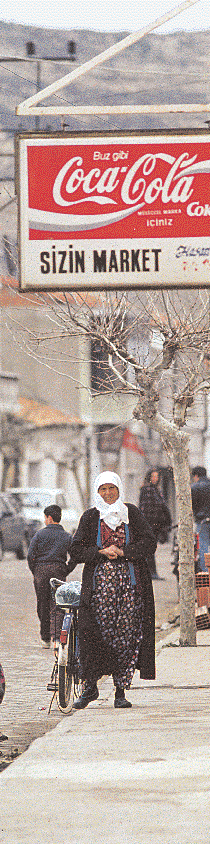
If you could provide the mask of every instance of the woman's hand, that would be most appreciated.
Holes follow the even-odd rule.
[[[99,554],[100,553],[104,555],[110,559],[115,559],[119,556],[123,557],[124,555],[124,553],[122,549],[114,545],[111,545],[111,546],[99,550]]]

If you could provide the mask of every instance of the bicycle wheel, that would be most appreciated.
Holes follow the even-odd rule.
[[[74,620],[71,619],[70,625],[67,637],[66,645],[59,644],[58,661],[58,690],[57,697],[59,709],[66,714],[71,710],[73,705],[74,691],[74,684],[73,680],[74,668],[75,635],[75,629]]]
[[[79,645],[79,641],[77,625],[76,624],[75,635],[75,648],[74,669],[74,693],[77,699],[80,695],[82,690],[82,681],[80,677],[80,660]]]

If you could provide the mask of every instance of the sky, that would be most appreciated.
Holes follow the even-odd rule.
[[[110,31],[129,32],[136,31],[177,6],[181,5],[181,0],[151,0],[147,5],[146,0],[142,3],[137,0],[118,0],[118,4],[110,0],[102,0],[98,3],[94,0],[56,0],[37,0],[33,2],[29,0],[12,0],[8,3],[4,0],[0,0],[0,20],[8,21],[47,28],[56,29],[89,29],[99,31]],[[159,28],[156,32],[173,31],[182,29],[186,31],[210,29],[210,5],[209,0],[199,0],[196,4],[184,11],[171,21]]]

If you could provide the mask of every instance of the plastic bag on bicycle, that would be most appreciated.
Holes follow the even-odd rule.
[[[56,591],[55,599],[56,601],[56,605],[61,607],[66,606],[79,607],[81,590],[81,583],[77,581],[70,581],[62,584]]]

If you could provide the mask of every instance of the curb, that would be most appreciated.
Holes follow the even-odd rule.
[[[158,642],[156,646],[156,657],[157,657],[164,647],[172,646],[174,647],[178,647],[180,646],[179,642],[180,634],[180,627],[173,627],[173,628],[169,634]]]

